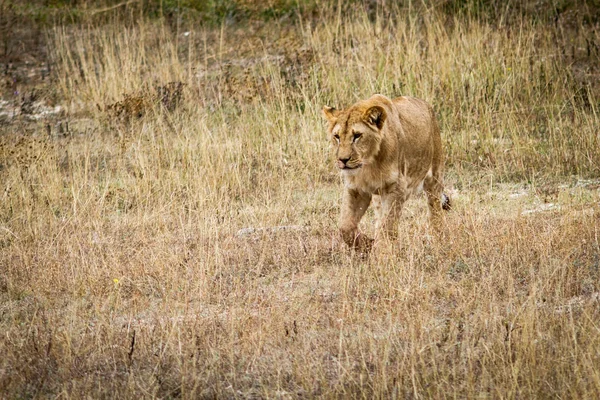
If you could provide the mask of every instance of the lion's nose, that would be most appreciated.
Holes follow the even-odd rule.
[[[344,165],[351,159],[349,158],[339,158],[339,161],[343,163]]]

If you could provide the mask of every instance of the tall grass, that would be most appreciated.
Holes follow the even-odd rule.
[[[346,105],[376,92],[391,95],[408,94],[424,98],[435,105],[442,122],[450,165],[492,169],[497,174],[510,178],[522,178],[540,174],[597,176],[599,163],[597,125],[597,90],[590,75],[575,66],[586,62],[597,67],[597,49],[588,47],[599,38],[597,31],[583,28],[574,31],[565,39],[562,27],[549,26],[525,18],[510,25],[484,23],[474,19],[447,16],[431,11],[380,16],[376,19],[361,11],[341,16],[330,10],[331,18],[323,18],[317,23],[298,21],[296,30],[264,29],[255,36],[231,29],[180,32],[178,37],[164,27],[143,22],[129,29],[114,27],[80,32],[74,37],[64,31],[56,31],[57,57],[61,68],[60,85],[76,100],[99,104],[118,100],[123,95],[157,82],[180,81],[187,83],[191,96],[204,107],[196,109],[201,115],[207,108],[218,107],[217,116],[231,120],[231,110],[255,111],[257,104],[260,109],[277,111],[273,119],[285,114],[284,123],[291,127],[297,118],[314,120],[322,104]],[[243,111],[242,118],[256,113]]]
[[[69,132],[64,136],[47,136],[44,126],[36,126],[33,136],[7,131],[1,143],[0,307],[0,393],[7,397],[63,396],[297,398],[596,397],[600,396],[600,336],[597,329],[600,256],[597,178],[600,158],[597,86],[579,67],[597,68],[597,60],[584,47],[599,34],[593,29],[575,29],[565,36],[562,25],[543,25],[527,18],[494,23],[470,16],[449,17],[433,9],[353,10],[324,5],[319,18],[298,17],[293,23],[177,29],[151,20],[125,26],[72,26],[51,31],[57,86],[68,104]],[[440,118],[447,161],[447,186],[453,191],[455,208],[447,217],[444,233],[434,234],[428,226],[424,199],[408,203],[398,242],[384,243],[366,259],[339,245],[336,232],[340,184],[331,162],[320,111],[324,104],[343,106],[376,93],[419,96],[433,104]],[[175,81],[185,83],[181,99],[171,104],[158,88]],[[372,234],[371,213],[363,229]],[[236,233],[251,226],[255,233]]]

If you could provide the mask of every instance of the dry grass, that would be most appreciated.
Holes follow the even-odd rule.
[[[149,20],[126,26],[56,28],[51,33],[57,85],[68,108],[66,131],[32,121],[29,134],[8,125],[0,136],[0,270],[0,394],[4,397],[74,397],[295,398],[299,397],[430,398],[596,398],[600,396],[600,256],[598,54],[598,29],[579,20],[572,31],[564,24],[542,25],[527,19],[492,25],[475,18],[446,16],[432,9],[340,13],[325,4],[319,19],[300,17],[292,22],[171,31],[169,27]],[[324,104],[345,105],[375,93],[416,95],[433,103],[439,113],[448,161],[447,180],[456,204],[441,235],[430,232],[423,198],[409,202],[398,242],[381,244],[369,258],[359,258],[338,244],[336,230],[340,183],[330,159],[320,109]],[[241,228],[296,226],[288,230],[267,229],[236,235]],[[363,229],[371,231],[372,214]]]

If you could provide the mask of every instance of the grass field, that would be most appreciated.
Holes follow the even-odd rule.
[[[538,6],[476,8],[493,2],[464,1],[465,8],[449,10],[445,1],[385,7],[385,2],[355,2],[344,8],[341,2],[271,2],[268,8],[242,0],[210,3],[211,9],[188,8],[190,15],[147,13],[135,1],[112,8],[76,8],[70,23],[39,23],[44,50],[30,59],[22,55],[19,38],[5,36],[5,56],[17,57],[4,63],[0,113],[0,397],[5,398],[509,398],[600,398],[600,26],[592,6],[550,1]],[[321,112],[323,105],[346,106],[375,93],[418,96],[433,104],[439,118],[446,157],[446,187],[454,202],[441,233],[429,227],[425,198],[417,196],[406,205],[398,241],[382,243],[368,258],[356,255],[340,244],[336,227],[342,186],[331,155]],[[373,236],[373,215],[369,212],[361,228]],[[211,11],[218,22],[201,19]]]

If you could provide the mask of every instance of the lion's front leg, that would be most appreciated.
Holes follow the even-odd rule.
[[[385,235],[390,238],[393,238],[397,236],[398,224],[401,216],[403,204],[408,199],[407,191],[399,185],[396,185],[392,190],[387,193],[381,195],[381,201],[378,222],[378,229],[380,233]]]
[[[340,219],[340,230],[343,240],[348,246],[359,249],[367,249],[371,246],[372,240],[358,231],[358,224],[365,213],[371,201],[371,194],[355,190],[346,189],[344,193]]]

